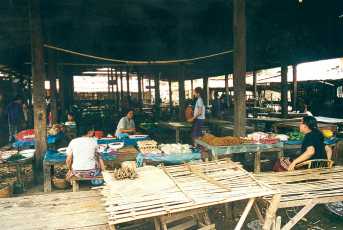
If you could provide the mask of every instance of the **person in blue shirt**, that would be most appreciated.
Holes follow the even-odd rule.
[[[202,137],[202,130],[205,120],[205,106],[202,97],[202,92],[203,92],[201,87],[198,87],[194,89],[194,96],[197,98],[196,103],[194,108],[193,117],[187,121],[192,122],[193,122],[192,134],[193,144],[195,139],[200,137],[201,135]]]

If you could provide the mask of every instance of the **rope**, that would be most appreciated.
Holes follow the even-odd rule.
[[[74,51],[65,49],[58,47],[46,44],[44,44],[44,47],[50,49],[61,52],[73,55],[89,58],[102,61],[114,62],[118,63],[131,64],[141,65],[150,64],[175,64],[194,61],[211,58],[214,57],[223,55],[234,52],[232,51],[234,50],[229,50],[218,53],[208,55],[194,58],[186,59],[169,60],[145,61],[139,61],[125,60],[108,58],[91,55]]]

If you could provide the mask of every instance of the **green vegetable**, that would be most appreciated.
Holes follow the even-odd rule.
[[[288,133],[289,139],[291,141],[302,141],[304,138],[304,134],[300,132],[295,131],[295,132]]]
[[[16,161],[22,159],[26,158],[25,157],[18,153],[16,154],[15,154],[8,158],[7,161]]]

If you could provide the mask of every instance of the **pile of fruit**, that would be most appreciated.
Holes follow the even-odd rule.
[[[218,146],[225,146],[238,145],[243,143],[243,140],[239,137],[226,136],[224,137],[217,137],[211,134],[205,134],[204,136],[199,139],[201,140],[209,144],[209,145]]]
[[[182,154],[189,154],[193,152],[188,144],[162,144],[159,146],[161,151],[166,154],[171,154],[175,153]]]
[[[302,141],[304,138],[304,134],[300,132],[294,131],[295,132],[288,133],[289,139],[287,140],[292,141]]]
[[[142,141],[138,141],[137,144],[141,153],[146,154],[152,154],[161,153],[161,150],[158,149],[158,143],[156,141],[152,140],[146,140]]]
[[[55,136],[56,135],[60,132],[63,131],[64,127],[63,126],[58,124],[54,124],[48,131],[48,134],[51,135]]]

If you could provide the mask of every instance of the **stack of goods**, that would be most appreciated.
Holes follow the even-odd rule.
[[[209,145],[218,146],[229,146],[242,144],[242,139],[239,137],[226,136],[224,137],[217,137],[213,135],[209,134],[205,134],[201,139],[203,141],[209,144]]]
[[[296,131],[295,131],[293,132],[292,132],[288,134],[289,138],[288,140],[291,141],[302,141],[304,138],[304,134],[300,132]]]
[[[248,135],[248,138],[252,140],[253,143],[262,144],[275,144],[279,142],[280,140],[273,134],[269,134],[261,132],[255,132],[253,133]]]
[[[14,155],[18,155],[18,151],[16,150],[8,150],[4,151],[0,151],[0,163],[3,163],[4,162],[12,159]]]
[[[61,132],[61,130],[62,132],[64,128],[63,126],[58,124],[54,124],[48,131],[48,135],[50,135],[54,136]]]
[[[124,147],[120,149],[117,150],[117,153],[120,154],[137,154],[138,152],[136,148],[131,146],[127,146],[129,147]]]
[[[123,162],[120,169],[115,169],[113,173],[115,179],[118,180],[129,179],[133,179],[137,178],[137,176],[136,165],[134,161],[125,161],[127,162]]]
[[[159,147],[162,152],[166,154],[171,154],[175,153],[180,154],[191,154],[192,152],[190,145],[186,144],[161,144]]]
[[[161,150],[158,149],[158,143],[156,141],[152,140],[146,140],[142,141],[138,141],[137,144],[141,153],[146,154],[156,154],[161,153]]]

